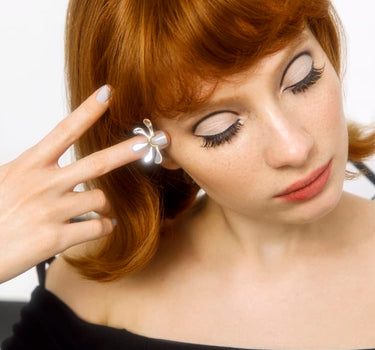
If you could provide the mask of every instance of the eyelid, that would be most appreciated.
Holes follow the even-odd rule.
[[[308,55],[312,57],[310,50],[305,50],[295,55],[287,65],[282,74],[282,76],[280,82],[280,89],[281,89],[285,75],[292,64],[300,57],[304,55]],[[238,115],[239,114],[231,110],[218,110],[212,112],[205,116],[203,118],[196,122],[192,128],[192,132],[195,133],[195,131],[199,124],[206,119],[210,118],[211,117],[216,114],[225,113],[233,113]]]
[[[214,115],[222,113],[232,113],[238,115],[240,115],[239,114],[231,110],[220,110],[212,112],[205,116],[196,123],[194,125],[192,129],[192,132],[195,133],[195,131],[199,124],[205,120],[213,116]]]
[[[280,90],[283,84],[284,78],[288,70],[293,63],[300,57],[304,55],[307,55],[312,56],[309,50],[305,50],[298,54],[294,57],[292,59],[287,65],[282,74],[282,76],[280,82]]]

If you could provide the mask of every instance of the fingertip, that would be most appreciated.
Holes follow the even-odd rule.
[[[114,87],[110,84],[108,83],[106,84],[108,88],[110,91],[110,96],[111,98],[114,92]]]
[[[151,141],[154,145],[158,145],[160,149],[163,149],[169,146],[171,141],[170,135],[167,132],[160,130],[155,133],[156,134],[152,137]]]
[[[112,91],[111,87],[107,84],[105,85],[103,85],[99,90],[96,96],[96,100],[101,103],[103,104],[107,102],[111,97],[112,93]]]

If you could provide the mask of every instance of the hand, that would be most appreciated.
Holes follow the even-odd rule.
[[[91,154],[63,168],[59,167],[58,160],[64,152],[90,128],[104,113],[108,107],[110,99],[103,103],[96,99],[99,89],[64,119],[38,143],[10,162],[0,166],[0,283],[14,277],[46,259],[82,242],[98,239],[112,232],[114,225],[110,217],[111,205],[102,190],[98,189],[82,192],[73,192],[74,187],[88,180],[96,178],[114,169],[134,161],[144,156],[146,152],[134,152],[131,147],[146,140],[145,136],[139,135],[118,144]],[[91,211],[99,213],[101,217],[85,221],[70,223],[71,218],[82,215]],[[159,148],[164,148],[169,144],[169,138],[166,134],[167,144]],[[106,91],[105,86],[100,95]]]

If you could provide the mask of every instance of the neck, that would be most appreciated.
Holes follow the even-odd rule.
[[[345,232],[354,232],[348,228],[348,220],[344,220],[351,217],[350,206],[355,196],[344,192],[336,206],[320,218],[306,222],[287,222],[285,212],[284,218],[274,215],[274,217],[260,216],[255,217],[241,215],[219,205],[207,196],[200,199],[192,210],[183,219],[183,226],[189,238],[189,243],[200,260],[204,260],[217,266],[229,264],[254,267],[263,270],[277,270],[283,267],[295,265],[296,261],[300,262],[307,261],[309,257],[314,258],[318,256],[325,257],[332,255],[333,251],[348,246],[350,237]]]

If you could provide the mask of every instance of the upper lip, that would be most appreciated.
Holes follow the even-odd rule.
[[[320,167],[312,172],[305,178],[298,181],[294,183],[288,187],[283,191],[273,197],[275,197],[282,196],[298,190],[310,184],[323,173],[325,169],[329,166],[330,162],[330,160],[328,163]]]

